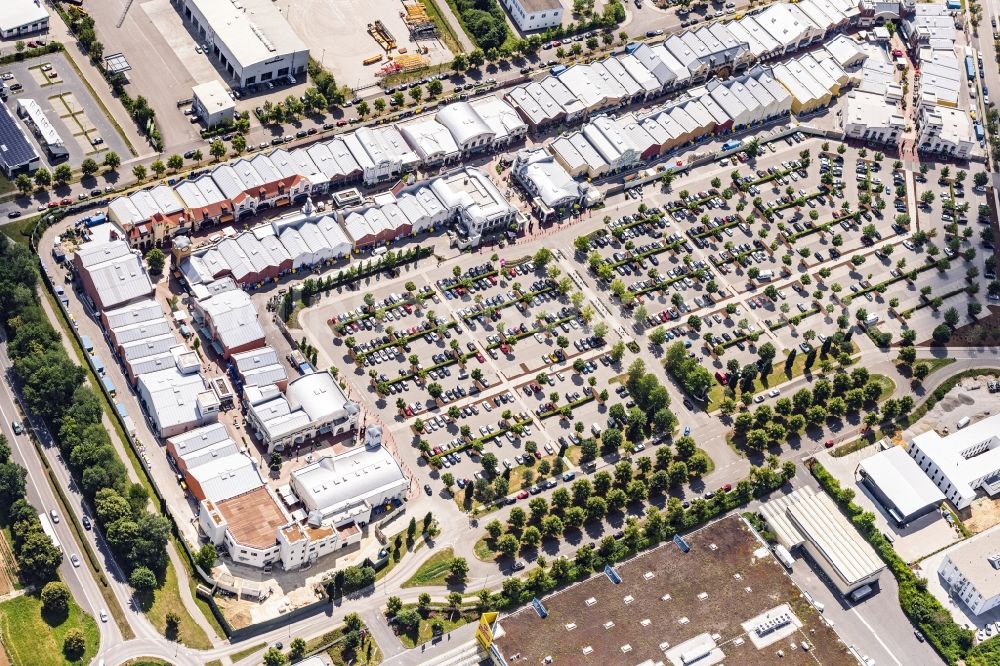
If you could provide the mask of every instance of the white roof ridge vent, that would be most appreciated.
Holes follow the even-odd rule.
[[[620,649],[622,653],[626,654],[632,651],[632,648],[630,644],[624,644],[626,645],[622,645]]]
[[[592,597],[589,598],[585,600],[585,605],[589,607],[595,605],[597,602],[596,598]]]
[[[648,581],[654,578],[655,578],[655,573],[651,571],[647,571],[643,576],[644,579]]]
[[[593,654],[593,650],[592,646],[588,645],[589,646],[585,646],[582,650],[582,653],[586,656],[591,654],[592,652]]]
[[[571,622],[564,625],[567,631],[572,631],[578,626],[574,623]]]
[[[634,597],[631,595],[626,595],[623,600],[626,605],[630,604],[634,601]]]
[[[666,594],[664,594],[661,598],[662,601],[668,601],[672,599],[671,595],[668,593]]]
[[[707,596],[709,596],[707,592],[700,592],[697,596],[697,598],[701,601],[703,601],[709,597]]]
[[[645,618],[640,621],[641,626],[646,627],[647,627],[651,624],[651,620],[649,618]]]
[[[610,630],[611,629],[615,626],[614,622],[609,620],[609,621],[603,624],[603,626],[606,630]]]

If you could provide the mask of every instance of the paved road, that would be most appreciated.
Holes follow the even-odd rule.
[[[0,371],[2,387],[0,391],[0,430],[11,444],[13,460],[27,469],[27,500],[42,513],[55,508],[62,512],[36,449],[26,435],[15,436],[10,426],[12,421],[21,419],[10,383],[12,377],[9,358],[6,353],[6,338],[0,328]],[[64,559],[59,571],[61,578],[68,586],[75,601],[88,613],[97,619],[100,611],[106,607],[98,585],[67,518],[52,526],[64,549]],[[115,621],[104,623],[98,621],[102,647],[122,641],[122,635]],[[78,568],[72,566],[69,560],[71,554],[79,554],[85,565]]]

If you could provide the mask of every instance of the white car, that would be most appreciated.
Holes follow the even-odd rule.
[[[71,563],[74,568],[79,568],[79,567],[81,563],[79,558],[77,554],[72,554],[70,558]]]
[[[768,396],[773,398],[779,396],[780,394],[780,389],[776,388],[769,390],[768,392]]]
[[[101,609],[99,613],[99,617],[100,617],[102,623],[106,623],[108,620],[108,615],[106,610],[105,609]]]

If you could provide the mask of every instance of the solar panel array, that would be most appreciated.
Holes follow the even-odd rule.
[[[0,114],[0,161],[5,172],[9,174],[13,171],[39,159],[38,154],[9,110],[1,104],[3,110]]]

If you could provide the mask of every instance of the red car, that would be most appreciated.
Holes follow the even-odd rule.
[[[529,493],[527,490],[523,490],[517,494],[516,499],[521,500],[525,499],[529,497]]]
[[[482,363],[486,362],[484,357],[481,353],[477,353],[476,356],[478,362]]]
[[[833,447],[835,443],[833,439],[827,439],[825,443],[825,447],[827,448],[831,448]]]
[[[59,206],[59,202],[55,201],[51,201],[47,203],[47,208],[52,209],[57,208]]]
[[[59,204],[64,206],[72,204],[72,199],[68,198],[63,198],[59,203]]]
[[[903,51],[899,49],[894,49],[892,52],[893,57],[903,57]]]

